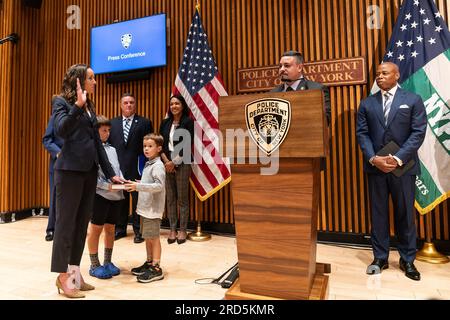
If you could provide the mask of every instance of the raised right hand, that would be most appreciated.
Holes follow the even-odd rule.
[[[79,78],[77,78],[77,86],[76,90],[77,96],[77,100],[75,103],[76,106],[80,108],[82,108],[85,106],[87,99],[87,92],[86,90],[82,90]]]

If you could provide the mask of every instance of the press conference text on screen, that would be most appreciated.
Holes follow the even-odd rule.
[[[108,56],[108,61],[114,61],[130,59],[142,57],[144,57],[146,56],[146,52],[138,52],[138,53],[120,54],[122,55],[112,56]]]

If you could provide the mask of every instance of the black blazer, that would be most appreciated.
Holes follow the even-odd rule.
[[[173,120],[172,118],[167,118],[162,121],[160,128],[160,133],[164,139],[163,148],[163,152],[169,160],[172,160],[172,156],[169,150],[169,146],[170,132],[172,126]],[[194,122],[189,116],[185,116],[181,118],[179,125],[175,130],[175,131],[183,129],[188,131],[190,135],[190,146],[192,146],[194,142]],[[173,141],[174,147],[183,142],[183,138],[181,135],[179,140]],[[183,149],[181,149],[179,156],[183,157]],[[193,158],[191,153],[191,162]]]
[[[61,152],[55,163],[55,170],[65,170],[86,172],[100,165],[107,178],[116,176],[109,162],[105,151],[102,146],[98,131],[95,127],[97,122],[95,113],[91,111],[91,118],[85,110],[74,105],[69,104],[64,98],[58,96],[52,100],[55,133],[64,140]]]
[[[321,89],[323,92],[324,96],[325,112],[327,120],[327,124],[329,125],[331,121],[331,109],[330,96],[328,87],[320,83],[308,80],[304,78],[302,78],[296,90],[297,91],[313,89]],[[284,84],[283,84],[279,86],[278,86],[271,90],[271,92],[283,92],[284,90]]]
[[[148,119],[135,114],[130,129],[128,136],[127,143],[124,142],[123,127],[123,119],[122,115],[111,120],[111,129],[109,141],[116,150],[117,152],[121,170],[125,178],[130,180],[141,179],[138,170],[138,157],[140,156],[144,157],[143,152],[143,137],[148,134],[153,132],[153,127],[152,122]]]

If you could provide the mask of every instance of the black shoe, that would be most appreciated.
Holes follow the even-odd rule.
[[[46,241],[52,241],[54,237],[54,232],[52,231],[47,231],[45,238]]]
[[[420,273],[419,272],[414,265],[413,262],[405,262],[401,257],[399,261],[400,269],[405,272],[405,276],[413,280],[418,281],[421,279]]]
[[[182,244],[186,242],[187,235],[186,231],[180,231],[178,234],[177,239],[178,240],[176,240],[178,244]],[[180,235],[185,235],[183,236],[185,237],[180,239],[179,235],[180,237]]]
[[[136,234],[134,238],[134,243],[140,243],[144,242],[144,239],[140,233],[138,234]]]
[[[172,244],[176,242],[177,240],[177,234],[176,230],[171,230],[168,237],[167,242],[168,244]]]
[[[142,275],[137,276],[137,280],[138,282],[147,283],[159,280],[162,280],[164,277],[162,271],[162,269],[158,266],[151,266],[150,269],[146,270]]]
[[[127,236],[126,232],[122,231],[116,231],[115,234],[115,240],[117,240],[121,238],[123,238]]]
[[[371,264],[368,267],[366,271],[366,273],[371,275],[373,274],[377,274],[381,273],[382,270],[390,268],[389,267],[388,262],[387,260],[375,258]]]
[[[148,262],[147,260],[144,264],[138,267],[134,268],[131,269],[132,274],[138,276],[144,274],[145,272],[146,271],[150,269],[152,265],[152,262]]]

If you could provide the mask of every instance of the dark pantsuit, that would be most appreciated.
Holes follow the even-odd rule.
[[[415,175],[405,175],[401,177],[396,177],[392,174],[368,174],[369,191],[372,215],[372,242],[374,257],[387,260],[389,255],[389,239],[390,235],[389,218],[389,193],[391,194],[394,210],[394,219],[396,232],[399,241],[398,250],[402,258],[407,262],[414,262],[416,251],[416,234],[414,210]]]
[[[176,168],[176,173],[166,173],[166,193],[167,213],[171,230],[176,230],[178,219],[177,204],[179,205],[180,211],[180,229],[186,231],[189,217],[189,178],[191,174],[191,164],[183,164]]]
[[[88,224],[92,216],[93,204],[95,195],[97,179],[97,166],[93,166],[91,170],[86,172],[62,170],[55,170],[56,204],[56,222],[53,245],[53,251],[51,265],[51,272],[66,273],[68,265],[74,265],[79,266],[84,248]]]

